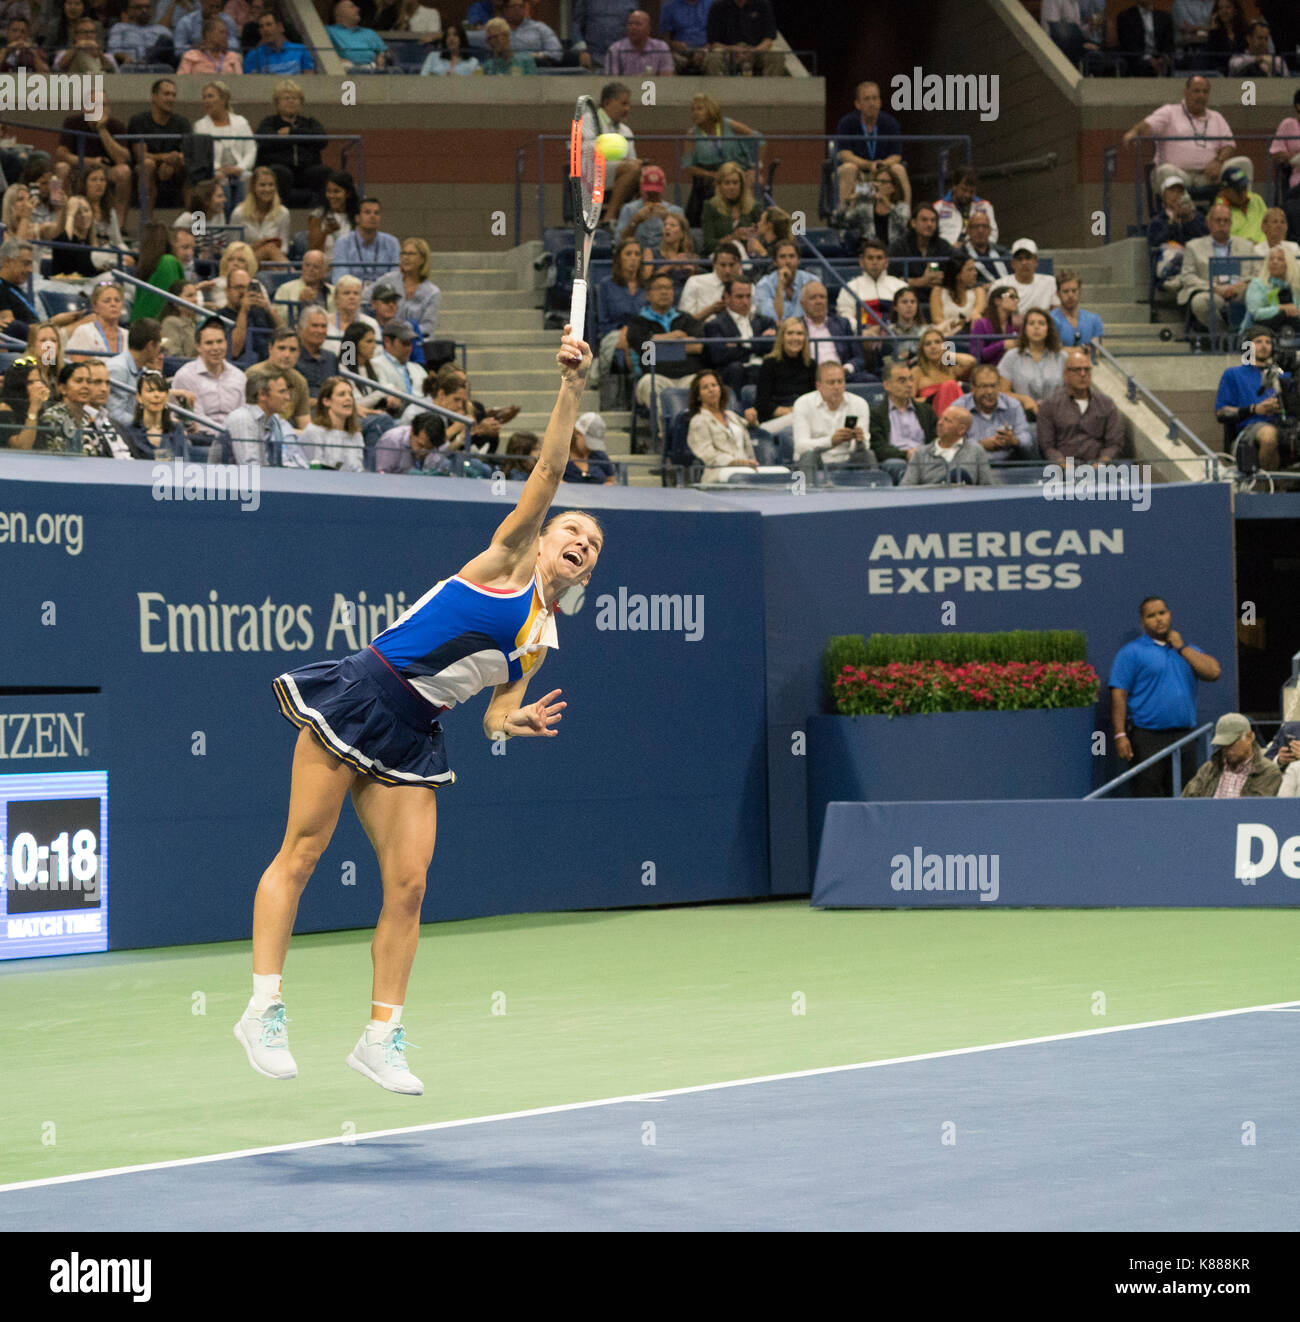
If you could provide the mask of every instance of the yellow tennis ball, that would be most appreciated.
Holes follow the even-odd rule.
[[[626,157],[628,150],[627,140],[619,133],[606,133],[600,135],[596,141],[596,148],[607,161],[620,161]]]

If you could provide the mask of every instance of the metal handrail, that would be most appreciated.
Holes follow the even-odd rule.
[[[377,390],[419,407],[424,411],[431,412],[464,424],[471,430],[477,423],[477,419],[437,405],[430,399],[418,397],[382,382],[378,382],[340,366],[335,374],[351,383],[364,387],[367,393]],[[474,453],[467,449],[466,454]]]
[[[1184,745],[1192,741],[1204,738],[1215,726],[1215,722],[1207,722],[1191,732],[1087,795],[1083,796],[1083,802],[1103,797],[1141,772],[1170,756]],[[1181,758],[1172,760],[1171,769],[1173,780],[1173,797],[1181,797]]]

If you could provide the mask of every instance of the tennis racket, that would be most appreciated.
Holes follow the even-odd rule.
[[[584,339],[588,292],[588,272],[594,233],[598,226],[604,197],[605,159],[596,148],[596,140],[600,132],[595,103],[589,96],[582,96],[576,102],[571,129],[569,187],[574,226],[575,254],[574,277],[570,313],[571,335],[580,340]]]

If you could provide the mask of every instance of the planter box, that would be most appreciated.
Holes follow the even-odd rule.
[[[1091,739],[1098,722],[1096,706],[1004,712],[962,712],[892,717],[821,715],[808,719],[807,766],[811,864],[814,875],[827,803],[834,801],[886,802],[1007,799],[1081,799],[1093,789],[1098,758],[1091,755]]]

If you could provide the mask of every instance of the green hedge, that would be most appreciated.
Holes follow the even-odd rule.
[[[1054,630],[977,633],[957,633],[872,635],[867,641],[860,635],[833,636],[829,641],[824,658],[824,673],[827,693],[834,711],[833,684],[845,665],[860,667],[924,661],[941,661],[958,665],[970,662],[1062,662],[1087,661],[1086,637],[1079,631]]]

